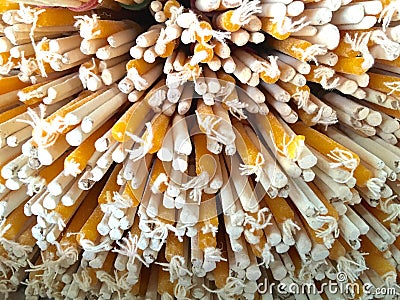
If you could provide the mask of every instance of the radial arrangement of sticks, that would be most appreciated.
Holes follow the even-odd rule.
[[[23,286],[26,299],[210,299],[399,299],[398,276],[400,270],[400,142],[400,1],[396,0],[153,0],[0,0],[0,293],[14,300],[15,291]],[[320,293],[293,288],[314,285]],[[329,284],[345,287],[333,292]]]

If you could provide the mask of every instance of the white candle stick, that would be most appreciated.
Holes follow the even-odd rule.
[[[29,126],[27,126],[22,129],[21,129],[14,133],[6,137],[6,143],[8,146],[13,148],[18,146],[19,145],[20,145],[25,141],[32,136],[32,128]]]
[[[4,218],[6,218],[9,214],[26,200],[27,200],[29,196],[25,193],[27,192],[26,187],[23,187],[15,191],[12,191],[3,197],[2,198],[0,202],[0,216]]]
[[[108,101],[113,97],[117,95],[119,92],[117,87],[114,87],[102,93],[90,101],[87,102],[71,112],[67,113],[65,117],[65,121],[67,125],[76,125],[80,123],[84,117],[88,115],[90,111],[91,112],[95,110]]]

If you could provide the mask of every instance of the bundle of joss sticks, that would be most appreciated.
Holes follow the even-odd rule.
[[[24,285],[26,299],[52,298],[57,299],[265,299],[397,299],[400,290],[397,284],[400,267],[400,190],[399,186],[400,162],[400,1],[320,0],[195,0],[191,1],[95,0],[0,0],[0,53],[0,292],[13,299],[13,292]],[[290,286],[314,285],[321,293],[295,292]],[[350,284],[339,293],[332,292],[327,283]],[[264,293],[259,285],[279,285]]]

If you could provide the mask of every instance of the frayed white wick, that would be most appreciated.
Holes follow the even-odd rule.
[[[372,32],[371,37],[370,39],[376,44],[380,46],[385,52],[388,57],[392,60],[396,59],[400,54],[400,47],[399,43],[395,42],[389,38],[388,37],[382,30],[376,30]]]
[[[35,109],[29,108],[27,109],[27,113],[32,120],[17,119],[18,122],[25,123],[29,125],[34,129],[32,132],[32,139],[37,143],[39,147],[47,148],[55,144],[59,135],[54,125],[45,120],[46,112],[46,106],[40,103],[39,108],[39,115]]]
[[[364,32],[362,33],[355,33],[354,36],[355,37],[351,37],[349,33],[346,33],[346,34],[344,38],[344,42],[350,44],[353,51],[360,51],[364,60],[361,66],[365,69],[369,69],[374,63],[374,58],[371,54],[368,47],[368,43],[371,37],[371,32]]]
[[[325,45],[318,44],[314,44],[305,49],[305,50],[301,48],[293,46],[292,49],[294,51],[300,53],[302,62],[303,61],[314,61],[318,67],[318,62],[316,58],[316,56],[321,55],[325,55],[328,51]]]
[[[219,300],[233,299],[234,297],[243,293],[243,289],[245,285],[245,284],[242,279],[241,279],[234,277],[229,276],[226,281],[226,283],[224,287],[220,289],[213,290],[208,287],[204,284],[202,285],[205,290],[213,294],[216,294]]]
[[[294,240],[293,234],[297,231],[295,230],[300,230],[301,228],[291,219],[286,219],[282,224],[282,234],[288,239],[292,241]]]
[[[244,0],[239,7],[234,10],[230,21],[234,24],[242,25],[246,25],[251,20],[251,16],[262,12],[262,9],[259,0]]]
[[[160,173],[154,181],[152,187],[151,186],[151,190],[154,194],[158,194],[161,193],[160,189],[163,184],[166,186],[168,186],[168,178],[167,174],[163,173]]]
[[[166,271],[170,273],[170,281],[173,282],[183,277],[190,276],[194,275],[187,269],[186,264],[184,257],[175,255],[177,256],[172,257],[170,262],[164,263],[157,262],[155,263],[161,266],[162,266],[164,271]]]
[[[132,236],[131,232],[128,232],[128,233],[127,237],[123,237],[120,241],[116,241],[116,243],[119,247],[119,249],[114,248],[112,251],[117,253],[128,257],[128,263],[134,264],[135,260],[136,259],[137,259],[143,263],[144,265],[148,266],[148,265],[142,258],[138,253],[138,236],[136,235]]]
[[[234,99],[232,100],[227,100],[229,101],[224,100],[223,103],[227,105],[228,107],[229,112],[235,117],[240,120],[248,119],[247,118],[243,110],[244,109],[249,105],[246,103],[241,102],[239,99]]]
[[[193,287],[193,285],[189,286],[186,286],[179,284],[179,282],[175,285],[174,292],[174,296],[175,296],[177,300],[190,300],[192,299],[187,297],[188,293]]]
[[[79,241],[79,243],[84,250],[88,252],[95,253],[97,253],[105,251],[110,251],[112,248],[111,244],[112,242],[110,238],[108,237],[107,237],[97,245],[96,245],[91,241],[87,239],[81,238]]]
[[[340,149],[336,147],[327,154],[327,158],[328,157],[335,162],[333,162],[329,163],[330,168],[333,168],[344,167],[350,171],[350,173],[348,177],[339,183],[345,183],[353,177],[354,172],[358,165],[358,162],[351,152],[346,150]]]
[[[160,251],[162,247],[168,236],[168,232],[170,231],[177,235],[178,237],[179,233],[178,235],[176,228],[172,225],[167,223],[165,223],[157,219],[141,219],[140,222],[140,226],[142,229],[143,227],[142,232],[146,238],[160,240],[160,242],[156,250],[156,251]]]
[[[339,235],[339,230],[337,221],[334,217],[330,216],[318,216],[317,215],[316,220],[323,223],[322,227],[316,231],[316,236],[323,239],[324,245],[329,249],[331,248],[335,240]],[[321,229],[327,224],[328,224],[327,228],[325,229]]]
[[[281,143],[282,145],[282,150],[278,145],[278,141],[275,140],[275,136],[271,130],[270,135],[271,139],[275,147],[275,150],[281,155],[294,161],[294,162],[298,160],[305,146],[304,139],[299,136],[294,135],[288,139],[288,135],[284,132]],[[290,153],[290,149],[294,144],[295,146],[295,151],[292,153]]]
[[[131,149],[133,150],[127,149],[126,151],[130,154],[130,158],[134,161],[136,161],[142,158],[149,152],[153,145],[153,138],[154,138],[152,126],[150,122],[147,122],[145,125],[147,129],[147,131],[146,129],[147,135],[145,139],[144,139],[133,134],[127,131],[125,132],[127,136],[131,138],[134,142],[140,145],[138,149]]]
[[[265,159],[263,155],[259,152],[257,155],[256,160],[254,165],[252,165],[240,164],[239,169],[242,172],[239,174],[248,176],[254,174],[255,174],[256,178],[255,179],[256,182],[259,182],[261,178],[263,170],[263,168],[265,164]]]
[[[202,171],[199,175],[194,177],[190,180],[182,185],[182,190],[187,190],[192,189],[189,195],[190,197],[195,203],[200,204],[201,200],[202,193],[204,188],[206,188],[211,178],[207,171]]]
[[[219,132],[218,128],[221,123],[225,121],[220,117],[213,115],[208,115],[200,114],[196,109],[195,113],[197,118],[197,121],[201,131],[202,131],[210,138],[215,140],[224,145],[228,145],[235,141],[231,138],[230,137]]]
[[[288,33],[292,33],[297,32],[309,25],[310,23],[311,22],[307,21],[307,17],[303,17],[298,20],[294,21],[291,18],[287,17],[279,17],[277,18],[273,18],[272,22],[276,24],[277,26],[277,30],[279,34],[284,35]]]
[[[384,222],[391,221],[393,221],[399,218],[400,216],[400,204],[393,201],[395,199],[397,199],[398,195],[393,195],[393,196],[384,200],[381,197],[380,202],[380,207],[382,211],[389,215],[385,220],[384,218]]]
[[[390,1],[390,4],[385,6],[381,12],[379,17],[378,22],[382,22],[382,25],[383,31],[386,31],[386,29],[389,25],[395,14],[400,12],[400,1],[396,0],[394,1]]]
[[[270,223],[272,216],[272,215],[267,207],[264,207],[257,212],[257,219],[255,219],[252,215],[246,214],[244,219],[243,226],[249,225],[251,228],[250,227],[250,232],[254,232],[256,230],[262,230],[268,226],[268,225],[272,225],[272,223]]]
[[[357,251],[354,250],[342,257],[340,257],[337,261],[337,268],[338,272],[343,272],[347,274],[348,279],[352,282],[356,281],[361,273],[368,269],[368,268],[365,263],[365,260],[363,256],[367,255],[367,253],[361,253]]]
[[[216,237],[216,235],[218,231],[218,227],[213,225],[210,221],[207,220],[204,224],[201,229],[203,234],[211,233],[214,236],[212,237]]]

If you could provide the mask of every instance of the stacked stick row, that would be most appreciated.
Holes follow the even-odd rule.
[[[62,8],[41,8],[4,4],[3,66],[5,76],[1,78],[0,112],[0,214],[3,218],[1,237],[1,291],[8,294],[25,281],[27,298],[49,297],[63,299],[98,297],[102,299],[119,298],[221,298],[272,299],[280,294],[258,294],[257,283],[324,283],[337,279],[338,272],[345,272],[348,282],[371,283],[375,288],[394,287],[400,267],[398,176],[400,169],[397,60],[400,54],[396,27],[389,23],[397,18],[396,1],[244,1],[240,3],[197,1],[190,10],[172,0],[164,2],[153,1],[147,7],[157,23],[151,26],[128,20],[104,20],[94,12],[79,12]],[[348,290],[342,295],[332,295],[327,288],[323,294],[329,299],[362,297],[365,291]],[[59,2],[53,5],[81,9],[98,3],[78,1]],[[321,299],[321,295],[306,294],[295,297]],[[116,9],[115,3],[106,0],[105,7]],[[12,57],[17,48],[21,57]]]

